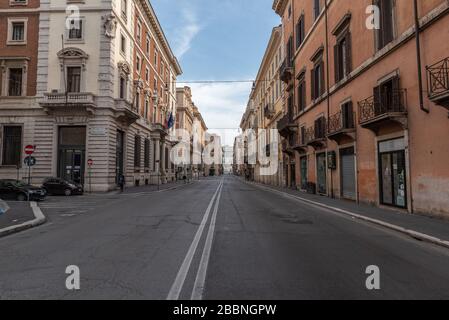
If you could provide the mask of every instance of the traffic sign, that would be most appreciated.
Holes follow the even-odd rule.
[[[24,161],[25,164],[30,167],[35,165],[36,163],[36,158],[29,156],[25,158]]]
[[[90,168],[93,164],[93,160],[92,159],[88,159],[87,162],[87,163]]]
[[[25,153],[28,155],[30,155],[34,153],[35,151],[35,147],[32,145],[27,145],[25,148]]]

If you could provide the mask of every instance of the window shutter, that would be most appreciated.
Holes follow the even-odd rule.
[[[320,96],[325,92],[325,88],[324,71],[324,62],[325,61],[321,60],[320,65],[320,89],[319,96]]]
[[[399,112],[403,111],[402,108],[400,88],[400,80],[398,76],[396,76],[391,80],[392,82],[392,97],[393,97],[392,101],[393,105],[391,107],[394,109],[391,111]]]
[[[349,31],[346,36],[346,53],[347,57],[346,61],[347,65],[346,68],[347,72],[346,76],[347,75],[352,71],[352,39],[351,34]]]
[[[340,63],[339,51],[339,47],[338,42],[334,47],[334,67],[335,81],[336,83],[340,81],[341,77],[340,76],[340,67],[339,63]]]
[[[376,86],[373,90],[374,115],[375,116],[379,115],[381,112],[381,103],[382,99],[381,94],[381,88],[380,86]]]
[[[311,97],[313,101],[316,97],[315,96],[315,71],[313,68],[311,71]]]

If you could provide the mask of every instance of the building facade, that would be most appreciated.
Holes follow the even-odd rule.
[[[389,0],[363,1],[321,0],[311,1],[289,0],[274,0],[273,9],[282,17],[285,57],[279,74],[285,85],[284,117],[277,124],[283,139],[284,162],[288,163],[288,185],[305,191],[418,213],[449,217],[449,170],[445,161],[449,156],[449,146],[444,139],[449,133],[449,123],[447,118],[449,89],[447,70],[449,42],[442,40],[442,30],[447,30],[449,25],[449,3],[444,0]]]
[[[154,183],[163,183],[175,177],[167,157],[171,144],[167,122],[168,115],[175,112],[175,79],[182,71],[171,50],[149,2],[137,0],[86,1],[41,0],[34,11],[39,13],[39,21],[28,31],[28,38],[37,37],[34,51],[31,47],[28,52],[37,54],[35,79],[28,80],[35,84],[35,92],[30,88],[30,98],[21,98],[11,106],[12,110],[2,107],[0,111],[0,122],[12,124],[22,128],[22,135],[14,138],[23,146],[30,144],[36,147],[35,157],[38,163],[32,168],[32,182],[38,184],[46,177],[57,176],[84,184],[87,191],[106,191],[116,188],[119,176],[124,175],[127,186]],[[12,177],[11,168],[1,166],[0,173],[1,177]],[[18,46],[11,48],[13,56],[22,56]],[[139,72],[142,68],[149,71],[149,81]],[[17,177],[22,178],[26,170],[22,167],[17,170]],[[2,95],[1,104],[8,103],[12,99]],[[23,152],[21,147],[16,153],[23,163]],[[28,0],[29,5],[35,5],[35,1]]]
[[[178,158],[186,159],[181,163],[178,163],[178,174],[192,178],[197,178],[200,176],[204,176],[203,152],[205,147],[205,136],[207,131],[207,127],[199,110],[192,100],[192,92],[190,87],[185,86],[181,88],[176,88],[177,102],[176,106],[177,112],[176,125],[176,129],[183,133],[185,137],[178,135],[178,139],[183,144],[183,148],[178,150]]]
[[[262,165],[258,157],[254,166],[254,180],[258,182],[279,186],[284,185],[284,170],[283,159],[279,142],[281,138],[277,132],[277,121],[283,116],[283,84],[279,77],[279,69],[283,60],[283,47],[282,26],[274,27],[249,98],[249,103],[252,107],[251,111],[253,118],[250,126],[246,125],[242,130],[246,130],[250,129],[254,130],[258,144],[263,143],[263,146],[258,146],[259,150],[265,149],[265,156],[270,156],[271,148],[276,148],[277,160],[275,166],[270,162]],[[276,169],[269,175],[264,174],[262,168],[271,166]],[[258,135],[265,135],[264,139]],[[275,138],[271,135],[275,132]],[[263,128],[265,131],[258,131]]]
[[[40,0],[11,1],[7,0],[0,3],[0,52],[0,140],[1,144],[0,153],[0,178],[22,178],[27,174],[23,164],[24,156],[23,150],[25,143],[33,138],[33,131],[28,119],[38,112],[36,106],[36,85],[38,58],[39,20]],[[18,117],[19,113],[29,117]]]

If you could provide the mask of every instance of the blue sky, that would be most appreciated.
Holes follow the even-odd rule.
[[[272,10],[272,0],[152,0],[151,2],[173,50],[178,57],[184,73],[177,81],[200,80],[231,80],[254,79],[256,75],[273,27],[280,23],[280,19]],[[247,102],[251,84],[247,83],[223,84],[191,84],[194,101],[202,113],[209,128],[214,132],[225,134],[224,129],[234,129],[226,131],[225,143],[231,144]]]

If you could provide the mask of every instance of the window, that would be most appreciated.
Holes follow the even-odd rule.
[[[378,51],[384,47],[394,39],[394,26],[393,22],[394,9],[393,0],[375,0],[375,5],[377,5],[380,11],[380,27],[377,31],[377,45]]]
[[[316,20],[319,16],[321,12],[321,6],[320,1],[322,0],[314,0],[314,17]]]
[[[144,144],[144,166],[145,168],[149,168],[150,166],[150,141],[149,139],[145,139]]]
[[[25,5],[27,4],[27,0],[10,0],[10,5]]]
[[[3,135],[2,158],[2,165],[12,165],[17,166],[21,164],[22,135],[22,126],[3,126]]]
[[[122,54],[125,54],[126,50],[126,39],[124,35],[121,35],[120,50]]]
[[[119,95],[120,99],[125,99],[126,97],[126,79],[124,77],[120,77],[119,91]]]
[[[305,38],[305,30],[304,19],[304,15],[302,15],[298,21],[296,27],[296,49],[298,50]]]
[[[156,123],[157,115],[157,108],[155,104],[153,107],[153,109],[152,122],[155,123]]]
[[[135,97],[135,108],[138,110],[140,106],[140,93],[138,92],[136,92]]]
[[[351,71],[352,66],[351,41],[351,35],[349,31],[346,31],[345,33],[337,38],[337,43],[334,48],[335,70],[335,81],[338,82],[348,75]]]
[[[139,56],[136,56],[136,70],[139,71],[141,70],[141,61]]]
[[[21,68],[11,68],[9,69],[8,90],[8,96],[22,96],[23,71],[23,69]]]
[[[292,64],[294,53],[293,42],[293,38],[291,35],[287,43],[287,49],[286,47],[287,55],[287,67],[293,66],[292,65]]]
[[[306,106],[306,87],[304,73],[299,79],[299,83],[297,91],[298,101],[298,112],[301,112],[305,110]]]
[[[137,135],[135,137],[134,155],[134,166],[136,167],[140,167],[141,157],[141,137]]]
[[[157,50],[155,50],[154,57],[154,65],[157,70],[158,60],[158,54]]]
[[[140,47],[141,37],[141,31],[142,33],[141,28],[142,30],[140,22],[137,22],[137,26],[136,37]]]
[[[149,68],[147,67],[146,67],[145,74],[145,79],[148,83],[149,80],[150,74]]]
[[[289,5],[288,10],[288,19],[290,19],[292,14],[292,9],[291,5]]]
[[[70,22],[70,28],[68,34],[68,39],[71,40],[81,40],[83,37],[83,20],[79,19],[71,19]]]
[[[8,31],[7,44],[10,45],[21,45],[26,44],[27,32],[27,18],[11,18],[9,19],[8,20]]]
[[[127,20],[127,0],[121,0],[121,10],[122,18],[126,20]]]
[[[342,124],[342,128],[345,129],[350,129],[354,128],[354,120],[353,105],[352,101],[350,101],[345,103],[341,106]]]
[[[72,93],[80,92],[81,76],[81,67],[67,67],[67,92]]]
[[[315,100],[322,96],[324,93],[325,88],[324,87],[324,64],[323,59],[321,54],[314,62],[314,67],[311,71],[311,95],[313,100]]]
[[[315,139],[320,138],[325,138],[326,125],[325,122],[326,121],[324,116],[321,116],[321,117],[315,120],[314,127],[315,135]]]
[[[149,108],[149,103],[148,99],[145,99],[144,115],[144,119],[147,120],[148,120]]]
[[[12,25],[12,41],[24,41],[25,23],[23,22],[13,22]]]
[[[148,56],[150,53],[150,38],[147,34],[146,41],[146,52]]]

